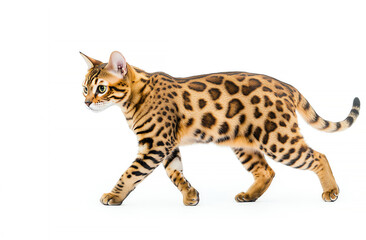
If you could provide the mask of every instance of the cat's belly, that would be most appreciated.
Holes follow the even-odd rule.
[[[199,140],[194,137],[190,136],[186,136],[182,138],[179,143],[180,146],[185,145],[189,145],[191,144],[199,142],[197,141]]]
[[[237,147],[241,148],[246,147],[253,147],[257,146],[251,141],[247,138],[240,136],[237,137],[233,139],[230,139],[226,141],[218,141],[219,138],[215,137],[214,138],[210,137],[207,139],[201,139],[200,137],[190,136],[184,136],[181,140],[179,144],[181,146],[188,145],[196,143],[210,143],[212,142],[216,144],[221,145],[233,147]]]

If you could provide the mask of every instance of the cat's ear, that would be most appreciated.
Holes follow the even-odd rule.
[[[120,76],[120,77],[124,77],[127,73],[127,63],[124,57],[120,52],[116,51],[115,51],[111,53],[109,61],[105,68],[106,69]]]
[[[87,56],[81,52],[79,52],[86,62],[88,67],[88,70],[94,67],[94,66],[102,64],[102,62],[94,59],[90,57]]]

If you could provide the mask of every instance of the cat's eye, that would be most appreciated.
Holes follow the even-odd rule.
[[[105,85],[99,85],[97,89],[99,93],[103,93],[106,92],[107,88]]]
[[[84,86],[83,91],[85,95],[86,93],[87,95],[88,91],[87,87]]]

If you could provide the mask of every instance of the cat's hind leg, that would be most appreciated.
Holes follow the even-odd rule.
[[[327,159],[325,155],[314,150],[307,145],[301,135],[287,137],[286,134],[286,138],[290,144],[288,144],[290,147],[283,145],[278,144],[278,146],[274,145],[267,149],[262,147],[265,152],[275,160],[293,168],[304,170],[310,170],[317,174],[323,189],[322,197],[324,201],[329,202],[334,202],[338,197],[339,193],[339,189],[336,182],[329,164]],[[299,130],[293,131],[295,132]]]
[[[338,199],[339,191],[338,185],[337,185],[331,169],[327,159],[325,155],[313,150],[313,160],[314,158],[316,162],[317,160],[319,164],[318,166],[315,165],[311,170],[316,173],[321,183],[323,190],[322,197],[324,201],[329,202],[333,202],[337,200]]]
[[[337,200],[339,193],[339,189],[336,182],[329,164],[327,159],[325,155],[314,150],[308,147],[307,148],[303,147],[304,149],[308,149],[308,153],[298,160],[300,165],[296,168],[307,170],[310,170],[317,174],[323,189],[322,199],[327,202],[333,202]]]
[[[270,186],[271,182],[275,175],[274,171],[270,168],[265,159],[262,153],[258,151],[251,148],[233,148],[234,151],[241,163],[246,169],[248,171],[252,173],[254,178],[254,182],[246,192],[242,192],[236,195],[235,200],[238,202],[253,202],[257,200],[267,189]]]
[[[198,204],[199,202],[199,194],[197,190],[191,186],[191,185],[185,177],[184,178],[183,172],[183,168],[179,148],[176,148],[163,162],[166,172],[168,176],[176,187],[180,190],[183,196],[183,203],[188,206],[194,206]]]

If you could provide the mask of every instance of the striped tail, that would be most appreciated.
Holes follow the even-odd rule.
[[[301,95],[301,99],[297,106],[297,109],[307,123],[308,123],[313,127],[319,130],[329,132],[335,132],[344,130],[350,127],[358,117],[360,108],[360,101],[357,97],[354,99],[352,108],[349,114],[345,120],[338,122],[334,122],[328,121],[319,116],[313,108],[305,98],[299,93]]]

